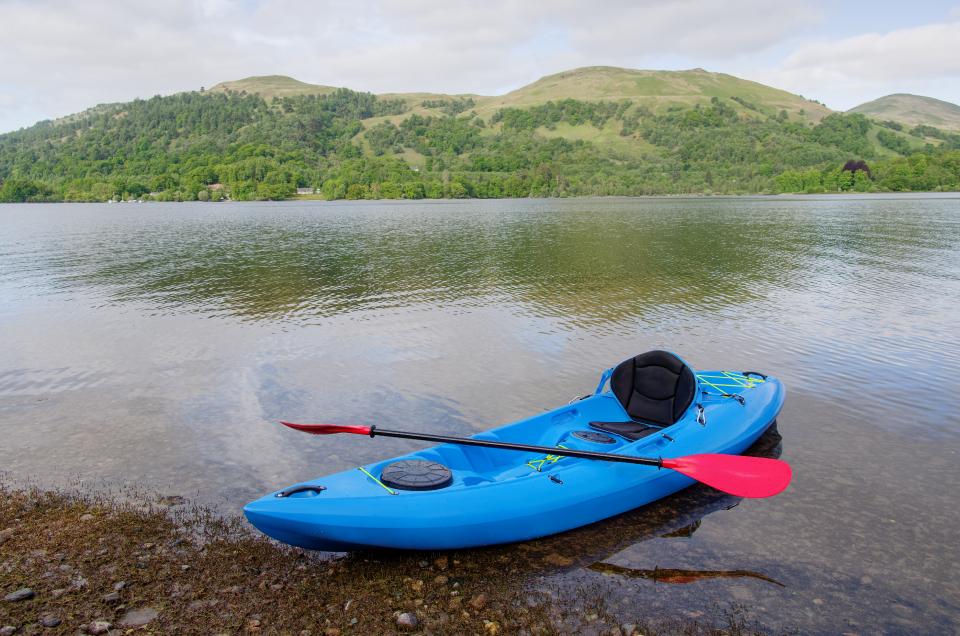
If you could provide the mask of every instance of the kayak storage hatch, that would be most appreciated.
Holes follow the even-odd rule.
[[[677,355],[663,351],[651,351],[632,358],[604,373],[597,391],[568,405],[472,436],[468,439],[542,446],[556,451],[538,453],[446,443],[407,455],[313,480],[264,497],[244,506],[244,514],[256,528],[279,541],[306,549],[336,551],[381,548],[437,550],[472,547],[527,540],[575,528],[634,509],[694,484],[694,479],[669,468],[563,456],[559,452],[584,451],[666,460],[700,454],[740,455],[773,424],[783,404],[786,390],[777,378],[751,372],[712,371],[696,374]]]

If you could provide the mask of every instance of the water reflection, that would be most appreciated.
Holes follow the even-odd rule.
[[[316,207],[307,214],[279,209],[270,217],[240,218],[227,223],[220,214],[111,228],[106,232],[88,232],[45,253],[42,266],[53,288],[68,290],[86,287],[110,303],[134,303],[165,312],[199,311],[254,320],[304,324],[344,313],[402,308],[422,304],[461,304],[474,307],[496,301],[523,304],[532,315],[568,315],[579,327],[623,324],[668,305],[671,311],[710,311],[759,298],[772,281],[789,282],[796,242],[778,243],[779,258],[771,261],[769,241],[776,236],[773,226],[745,231],[737,222],[705,226],[697,202],[665,203],[668,211],[614,205],[614,213],[595,216],[581,203],[543,205],[494,202],[449,213],[449,206],[367,204],[352,209],[346,218],[343,209]],[[793,240],[810,243],[815,228],[796,228],[805,235]]]

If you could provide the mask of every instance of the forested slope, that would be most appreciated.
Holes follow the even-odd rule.
[[[567,98],[524,107],[503,107],[478,117],[472,98],[413,102],[408,98],[384,99],[346,89],[271,98],[227,89],[138,100],[71,121],[47,122],[0,136],[0,201],[97,201],[154,195],[157,200],[277,199],[292,196],[298,186],[321,188],[325,198],[460,198],[814,192],[854,189],[863,191],[956,189],[960,178],[960,137],[927,126],[907,131],[881,126],[861,115],[829,114],[816,124],[783,109],[775,113],[740,96],[717,97],[655,111],[630,99],[592,101]]]

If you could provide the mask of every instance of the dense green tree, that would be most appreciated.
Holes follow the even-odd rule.
[[[842,170],[836,180],[838,189],[843,190],[848,190],[852,187],[854,180],[853,174],[848,170]],[[865,175],[866,173],[862,170],[858,172],[864,172]]]
[[[355,200],[365,198],[363,188],[359,183],[353,183],[347,187],[346,196],[344,197],[348,200]]]
[[[803,175],[795,170],[790,170],[776,177],[775,180],[780,192],[786,193],[790,193],[803,191]]]
[[[424,184],[421,182],[411,182],[404,185],[404,198],[409,199],[424,199],[426,195]]]
[[[422,101],[421,106],[425,108],[439,108],[445,114],[451,117],[455,116],[472,108],[476,105],[472,97],[465,99],[461,98],[452,100],[442,100]]]
[[[857,170],[853,177],[854,183],[854,189],[859,192],[868,192],[871,188],[870,178],[867,172],[863,170]]]
[[[822,191],[822,175],[820,171],[814,168],[810,168],[802,174],[802,189],[808,193],[814,193],[818,191]]]
[[[885,147],[891,149],[902,154],[909,154],[911,149],[911,145],[907,138],[885,130],[879,130],[877,133],[877,140]]]
[[[33,197],[41,193],[41,185],[26,179],[7,179],[0,190],[0,202],[24,202]]]

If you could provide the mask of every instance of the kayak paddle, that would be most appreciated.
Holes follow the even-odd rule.
[[[707,485],[732,495],[750,498],[761,498],[776,495],[786,488],[792,478],[792,470],[787,463],[774,459],[718,454],[702,454],[676,458],[652,458],[513,443],[479,439],[452,437],[379,429],[374,426],[307,425],[284,422],[280,423],[299,431],[319,435],[348,433],[373,436],[377,435],[417,440],[564,456],[585,459],[637,464],[672,469]]]

